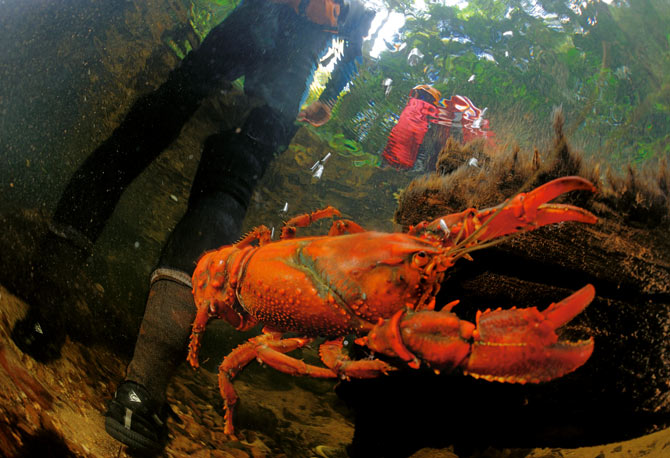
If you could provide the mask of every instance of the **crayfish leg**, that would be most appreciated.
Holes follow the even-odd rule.
[[[326,206],[328,207],[309,213],[307,213],[293,217],[285,223],[282,229],[281,240],[294,238],[298,227],[306,227],[315,222],[321,219],[337,216],[341,216],[341,213],[335,208],[331,206]]]
[[[259,245],[264,245],[270,242],[271,238],[271,230],[266,227],[266,226],[262,225],[254,228],[241,239],[236,243],[234,245],[236,248],[241,249],[245,247],[250,246],[255,242],[258,242]]]
[[[282,372],[292,375],[305,375],[322,378],[334,378],[338,375],[329,369],[322,367],[314,366],[284,354],[293,350],[303,347],[314,339],[293,337],[281,340],[280,333],[268,333],[253,338],[237,347],[225,357],[219,368],[218,378],[220,393],[224,401],[224,434],[234,437],[233,415],[235,406],[239,399],[233,386],[232,380],[240,371],[254,359],[266,364]]]
[[[391,371],[396,370],[396,368],[383,361],[378,359],[358,360],[351,360],[343,351],[343,344],[344,338],[333,339],[322,344],[319,349],[320,356],[325,365],[339,376],[346,379],[351,378],[375,378],[379,376],[384,375]]]
[[[248,341],[236,347],[230,354],[228,354],[219,366],[218,378],[220,393],[224,402],[224,434],[234,437],[233,415],[235,406],[239,398],[232,384],[232,380],[237,374],[241,370],[256,357],[255,346],[254,342]]]
[[[189,349],[187,357],[187,360],[193,368],[199,368],[198,356],[201,345],[201,336],[205,329],[210,317],[209,307],[208,304],[203,304],[198,310],[192,328],[192,332],[190,336]]]
[[[351,220],[345,219],[341,219],[333,222],[328,234],[330,236],[335,236],[345,234],[352,234],[356,233],[365,232],[365,230],[358,224]]]
[[[335,378],[336,374],[330,369],[309,364],[303,361],[284,354],[285,353],[304,346],[314,339],[302,338],[297,337],[265,342],[263,345],[257,345],[256,350],[258,360],[281,372],[291,375],[300,375],[309,376],[317,378]]]

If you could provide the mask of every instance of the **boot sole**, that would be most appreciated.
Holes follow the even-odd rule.
[[[164,449],[162,445],[132,430],[125,428],[125,426],[113,418],[109,417],[105,417],[105,430],[110,436],[126,445],[131,449],[146,453],[157,453]]]

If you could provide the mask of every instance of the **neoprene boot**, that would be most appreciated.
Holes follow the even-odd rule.
[[[18,347],[38,361],[46,363],[58,358],[67,332],[65,328],[66,317],[73,313],[75,302],[84,300],[81,286],[87,281],[82,274],[82,268],[92,251],[93,244],[83,235],[71,227],[61,226],[51,223],[50,229],[39,244],[33,257],[30,276],[16,287],[16,294],[27,302],[29,308],[25,317],[17,322],[12,330],[11,337]]]
[[[185,360],[192,320],[194,320],[196,311],[192,296],[189,275],[181,271],[170,269],[157,269],[152,275],[149,295],[133,358],[127,370],[126,380],[119,385],[113,399],[109,402],[105,422],[106,431],[113,437],[133,449],[146,453],[156,453],[164,448],[167,437],[166,419],[171,410],[166,402],[166,388],[176,369]]]
[[[164,447],[166,406],[165,399],[167,385],[179,364],[185,360],[189,335],[196,311],[191,292],[190,274],[203,251],[232,243],[239,238],[241,227],[254,187],[272,160],[276,151],[286,149],[282,144],[278,149],[272,138],[277,135],[274,130],[284,128],[282,123],[277,123],[275,113],[268,107],[254,109],[241,132],[226,132],[210,136],[205,143],[198,170],[192,187],[187,211],[173,231],[162,253],[159,265],[171,267],[157,269],[152,275],[150,292],[133,358],[128,368],[126,380],[118,387],[115,398],[111,400],[106,415],[106,428],[109,434],[129,446],[144,451],[155,451]]]

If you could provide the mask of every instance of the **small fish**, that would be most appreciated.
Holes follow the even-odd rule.
[[[476,118],[472,124],[473,129],[474,128],[477,129],[481,128],[481,124],[484,118],[484,116],[488,108],[489,107],[485,107],[482,111],[477,119]]]
[[[323,164],[319,164],[317,168],[311,176],[317,179],[320,179],[323,173],[324,169],[324,168]]]
[[[439,223],[441,228],[445,233],[446,237],[450,235],[450,230],[447,225],[444,219],[440,219]]]
[[[420,61],[420,60],[424,58],[424,54],[416,48],[414,48],[409,52],[407,60],[410,66],[416,66]]]
[[[385,97],[386,95],[387,97],[391,90],[393,81],[391,78],[386,78],[382,83],[382,87],[386,88],[385,89]]]
[[[315,163],[309,170],[313,172],[312,177],[317,178],[315,179],[320,179],[323,173],[325,164],[330,157],[332,153],[328,152],[323,158]]]

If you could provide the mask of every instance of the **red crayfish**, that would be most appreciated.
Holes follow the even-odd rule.
[[[579,177],[565,177],[551,181],[527,193],[518,194],[502,205],[484,210],[470,209],[412,227],[407,234],[366,231],[350,220],[336,219],[327,236],[296,237],[296,230],[322,218],[341,215],[332,207],[290,219],[284,226],[280,240],[272,242],[270,229],[261,225],[237,243],[204,254],[193,273],[193,290],[197,313],[192,329],[188,361],[197,368],[201,336],[210,318],[222,318],[240,331],[263,323],[263,333],[240,345],[225,357],[219,368],[219,385],[225,408],[225,433],[233,435],[232,411],[238,399],[231,381],[253,358],[288,374],[330,378],[370,378],[393,371],[404,364],[416,369],[423,363],[438,371],[459,368],[468,375],[492,381],[534,383],[555,379],[585,364],[593,350],[593,338],[574,342],[559,340],[555,330],[579,314],[594,298],[595,290],[590,284],[541,312],[534,308],[478,311],[475,324],[460,319],[451,311],[457,300],[435,311],[435,298],[448,268],[470,252],[495,242],[482,243],[515,233],[530,231],[545,225],[566,221],[596,223],[596,216],[576,206],[547,203],[563,193],[574,190],[596,191],[591,183]],[[285,354],[309,343],[319,336],[328,338],[318,349],[325,367],[309,364]],[[344,337],[355,334],[357,343],[387,358],[351,360],[342,349]],[[282,337],[289,331],[301,337]]]

